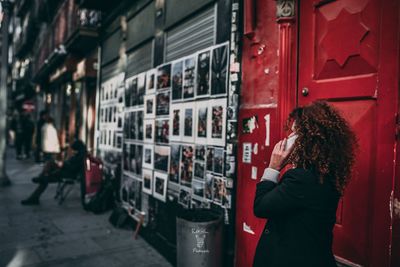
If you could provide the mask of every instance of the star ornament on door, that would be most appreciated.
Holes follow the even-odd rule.
[[[351,14],[346,9],[342,9],[338,16],[335,19],[328,21],[328,26],[326,35],[323,38],[320,44],[327,54],[329,59],[335,60],[342,68],[344,66],[349,57],[353,56],[360,55],[360,46],[362,41],[369,32],[369,28],[362,23],[360,13]]]

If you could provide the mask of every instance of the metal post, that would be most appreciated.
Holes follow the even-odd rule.
[[[3,13],[3,19],[1,25],[1,35],[2,41],[1,58],[0,81],[0,114],[4,114],[0,116],[0,186],[9,186],[11,183],[6,173],[6,149],[7,129],[6,125],[7,117],[7,88],[8,66],[9,35],[8,31],[10,22],[11,4],[8,0],[1,1]]]

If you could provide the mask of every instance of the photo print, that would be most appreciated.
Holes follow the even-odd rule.
[[[234,178],[235,176],[235,166],[236,166],[235,162],[235,157],[233,156],[227,156],[226,159],[225,169],[225,173],[226,177],[230,178]]]
[[[130,166],[130,159],[129,154],[130,156],[130,151],[128,151],[128,147],[130,147],[130,145],[125,143],[124,142],[123,149],[123,170],[126,171],[130,171],[131,167]]]
[[[130,78],[125,81],[125,107],[131,107],[136,105],[137,103],[137,93],[138,95],[137,88],[137,79],[135,76]]]
[[[130,161],[130,172],[136,176],[140,176],[142,175],[141,170],[142,172],[142,164],[143,150],[143,146],[141,145],[131,144],[130,147],[129,155]]]
[[[172,95],[172,101],[181,100],[183,92],[182,93],[183,83],[183,61],[177,61],[173,63],[172,68],[172,89],[171,87]]]
[[[164,172],[168,172],[169,169],[170,147],[166,146],[155,146],[154,149],[154,169],[160,171]]]
[[[154,141],[154,135],[155,121],[153,120],[145,120],[143,121],[144,125],[144,132],[145,130],[144,137],[144,141],[147,142],[153,143]]]
[[[205,198],[208,200],[213,200],[213,183],[214,183],[213,179],[213,175],[210,173],[206,173],[205,190]]]
[[[224,45],[214,48],[212,52],[211,75],[211,95],[225,95],[227,91],[228,65],[228,45],[224,43]]]
[[[170,147],[171,156],[170,157],[169,179],[169,181],[174,183],[179,184],[180,158],[181,151],[181,146],[177,144],[171,144]]]
[[[156,116],[158,116],[169,115],[170,103],[170,91],[164,91],[166,92],[161,92],[156,95]]]
[[[122,147],[122,142],[123,138],[122,137],[122,132],[121,134],[120,132],[116,134],[116,148],[121,149]]]
[[[194,150],[192,145],[184,145],[181,150],[181,154],[180,173],[180,184],[184,186],[191,187],[193,175],[193,160]]]
[[[224,177],[214,176],[213,179],[213,199],[214,203],[221,205],[224,198],[226,194],[226,184],[224,179],[222,178]]]
[[[144,117],[147,119],[155,118],[156,99],[155,95],[146,95],[144,98]]]
[[[182,105],[180,104],[172,104],[171,107],[171,114],[170,123],[171,127],[170,140],[173,141],[181,141],[181,135],[182,115]]]
[[[166,89],[166,88],[170,88],[171,84],[171,64],[165,64],[167,65],[160,66],[157,71],[157,90]]]
[[[156,199],[158,199],[164,202],[166,202],[166,200],[167,186],[168,174],[155,171],[154,174],[153,186],[154,190],[153,195]]]
[[[147,95],[152,94],[155,92],[156,82],[155,84],[156,79],[157,69],[152,69],[148,71],[146,75],[146,93]]]
[[[147,194],[152,195],[153,189],[153,170],[143,169],[143,184],[142,191]]]
[[[210,202],[199,200],[201,199],[192,198],[191,201],[191,209],[209,209],[210,207]]]
[[[189,57],[184,60],[184,67],[183,88],[183,98],[185,99],[189,99],[194,97],[195,92],[195,88],[196,68],[196,58],[194,57]]]
[[[120,190],[120,194],[121,202],[124,204],[128,205],[129,201],[129,190],[131,186],[130,183],[132,183],[132,179],[129,177],[125,175],[122,178],[122,180]]]
[[[226,122],[226,98],[220,99],[211,100],[209,104],[209,108],[210,114],[211,119],[208,121],[212,124],[208,126],[208,139],[207,144],[222,146],[225,146],[226,123]]]
[[[130,128],[128,139],[135,140],[136,140],[138,135],[137,123],[137,113],[135,112],[130,112],[129,120],[130,122],[129,128]]]
[[[153,169],[154,155],[154,146],[152,145],[143,145],[143,168]]]
[[[178,203],[182,205],[185,208],[189,208],[191,197],[191,190],[189,189],[181,188],[179,192],[179,196]]]
[[[130,139],[130,113],[126,112],[125,111],[124,118],[124,124],[123,128],[124,138],[126,139]]]
[[[144,112],[142,110],[138,110],[140,111],[137,111],[137,118],[136,116],[137,121],[136,122],[138,131],[137,140],[143,141],[141,140],[143,140],[144,131],[143,126],[143,118]]]
[[[198,161],[204,161],[205,159],[206,151],[206,147],[203,145],[196,145],[195,154],[195,159]]]
[[[198,54],[197,67],[197,89],[196,96],[199,97],[208,96],[210,92],[210,59],[211,55],[210,51],[205,51]]]
[[[206,143],[207,141],[207,135],[208,115],[208,102],[206,101],[196,102],[196,110],[197,108],[196,114],[197,118],[196,125],[195,134],[197,144],[198,143]]]
[[[142,207],[141,208],[142,192],[142,182],[137,180],[133,180],[129,191],[129,203],[131,207],[139,211],[141,211]]]
[[[205,185],[204,181],[199,181],[195,179],[193,179],[192,184],[193,195],[198,197],[200,198],[204,198],[204,191]]]
[[[212,147],[208,146],[207,148],[206,157],[206,170],[218,174],[223,174],[224,153],[224,148],[215,147]]]
[[[183,125],[183,131],[182,140],[185,142],[193,142],[194,140],[194,113],[195,109],[193,104],[188,103],[188,104],[183,105]]]
[[[160,119],[155,121],[155,142],[157,143],[168,144],[169,142],[169,119]]]
[[[228,189],[225,190],[225,195],[224,195],[222,200],[222,204],[225,208],[230,209],[232,206],[232,191]]]
[[[209,171],[213,172],[214,168],[213,169],[214,159],[213,161],[214,153],[214,147],[212,147],[208,146],[206,152],[206,170]]]
[[[205,164],[202,162],[195,161],[194,164],[194,177],[196,177],[196,178],[204,180],[205,172]]]
[[[146,85],[146,73],[142,73],[137,76],[137,105],[139,105],[139,106],[144,104],[145,87]]]

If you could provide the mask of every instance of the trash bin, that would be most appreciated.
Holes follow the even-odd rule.
[[[212,210],[202,209],[195,209],[193,210],[184,210],[178,213],[176,226],[177,240],[177,267],[222,267],[222,262],[223,229],[223,215]]]

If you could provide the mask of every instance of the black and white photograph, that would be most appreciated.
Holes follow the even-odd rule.
[[[167,144],[169,143],[169,119],[159,119],[155,121],[155,141],[156,143]]]
[[[142,189],[142,182],[137,180],[133,180],[130,187],[129,192],[129,203],[131,207],[139,211],[141,211]]]
[[[157,93],[156,98],[156,116],[170,115],[169,114],[170,106],[170,91],[163,91],[165,92],[161,92]]]
[[[150,120],[145,120],[143,121],[144,125],[144,142],[153,143],[154,141],[155,122],[153,119],[152,119]]]
[[[235,176],[235,168],[236,164],[235,157],[233,156],[227,156],[226,158],[225,169],[225,173],[226,177],[230,178],[234,178]]]
[[[195,150],[195,159],[198,161],[203,161],[205,160],[206,150],[206,146],[204,145],[196,145]]]
[[[184,186],[191,187],[193,175],[193,163],[194,149],[192,145],[183,145],[181,151],[180,175],[180,184]]]
[[[171,156],[170,157],[169,179],[169,181],[174,183],[179,184],[180,161],[180,157],[181,153],[180,148],[181,150],[181,146],[177,144],[171,144],[170,147]]]
[[[143,172],[143,184],[142,191],[147,194],[152,195],[153,191],[153,171],[148,169],[143,169],[142,174]]]
[[[193,198],[192,196],[191,203],[191,209],[206,209],[210,208],[210,202],[201,200],[202,199]]]
[[[119,132],[117,133],[116,134],[116,147],[117,149],[121,149],[122,147],[122,143],[123,137],[122,139],[122,134],[123,133]]]
[[[212,52],[211,75],[211,95],[225,95],[227,92],[228,65],[228,45],[226,44],[221,46],[215,47]]]
[[[196,96],[199,97],[208,96],[210,93],[210,65],[211,55],[210,51],[205,51],[198,54],[197,67],[197,89]]]
[[[182,205],[183,207],[188,208],[189,208],[190,204],[191,196],[191,190],[189,189],[181,188],[179,192],[179,196],[178,203]]]
[[[193,142],[194,140],[194,114],[195,108],[194,110],[193,104],[185,104],[183,110],[183,117],[184,115],[183,124],[183,133],[182,140],[185,142]]]
[[[142,163],[143,168],[153,169],[154,146],[152,145],[145,145],[147,144],[143,145],[143,165]]]
[[[212,147],[208,146],[206,149],[206,170],[209,171],[213,172],[214,170],[214,159],[213,161],[214,155],[214,147]]]
[[[214,149],[213,166],[213,172],[219,174],[223,174],[224,157],[224,153],[223,148],[216,148]]]
[[[146,93],[147,95],[152,94],[154,94],[156,86],[156,79],[157,69],[151,69],[153,70],[149,70],[146,75]]]
[[[172,89],[171,87],[172,95],[172,101],[180,100],[182,99],[183,77],[183,61],[177,61],[173,63],[172,68]]]
[[[157,72],[157,90],[159,90],[169,88],[171,87],[171,64],[168,64],[158,67]]]
[[[196,178],[204,180],[205,172],[205,163],[196,161],[194,163],[194,177],[196,177]]]
[[[143,139],[144,132],[143,125],[143,115],[144,115],[142,110],[138,110],[140,111],[137,111],[136,123],[137,123],[137,140],[138,140],[142,141]]]
[[[207,143],[211,145],[225,146],[226,122],[226,99],[216,99],[210,101],[209,111],[211,112],[211,126],[208,127],[208,139]]]
[[[131,170],[130,168],[131,173],[135,175],[136,176],[140,176],[142,175],[141,170],[142,172],[142,166],[143,150],[143,146],[141,145],[131,144],[130,147],[130,155],[131,165],[130,163]]]
[[[123,128],[124,138],[127,139],[131,139],[129,138],[130,136],[130,114],[127,112],[125,112],[124,115],[124,124]]]
[[[142,73],[137,76],[137,93],[138,97],[137,101],[137,105],[143,105],[144,103],[145,88],[146,84],[146,73]]]
[[[195,179],[193,179],[192,184],[193,195],[198,196],[196,197],[204,198],[204,193],[205,183],[204,181],[200,181]]]
[[[171,127],[170,140],[173,141],[180,141],[181,139],[181,134],[182,116],[181,112],[182,114],[181,104],[172,104],[171,107],[171,114],[170,123]]]
[[[155,117],[156,99],[155,95],[146,95],[144,99],[144,115],[145,119],[151,119]]]
[[[170,148],[169,146],[157,146],[157,144],[154,148],[154,169],[160,171],[164,172],[168,172],[169,168]]]
[[[195,89],[196,69],[196,58],[194,57],[189,57],[184,60],[184,67],[183,88],[183,98],[185,99],[189,99],[194,97],[195,93]]]
[[[213,200],[213,185],[214,181],[213,176],[211,173],[206,173],[205,188],[205,198],[209,200]]]
[[[225,194],[222,199],[222,205],[226,208],[230,209],[232,206],[232,190],[228,189],[226,189],[225,192]]]
[[[135,112],[130,112],[129,123],[130,128],[129,139],[136,140],[138,135],[137,118],[137,113]]]
[[[167,184],[168,178],[168,174],[155,171],[154,173],[153,186],[153,196],[158,199],[164,202],[166,202]]]
[[[206,143],[207,141],[207,135],[208,115],[208,105],[207,101],[196,102],[196,107],[197,111],[196,112],[197,119],[195,131],[196,136],[195,136],[197,144],[198,143]]]
[[[131,167],[130,166],[130,151],[127,149],[131,146],[128,144],[124,143],[123,148],[123,167],[124,171],[130,171]]]

